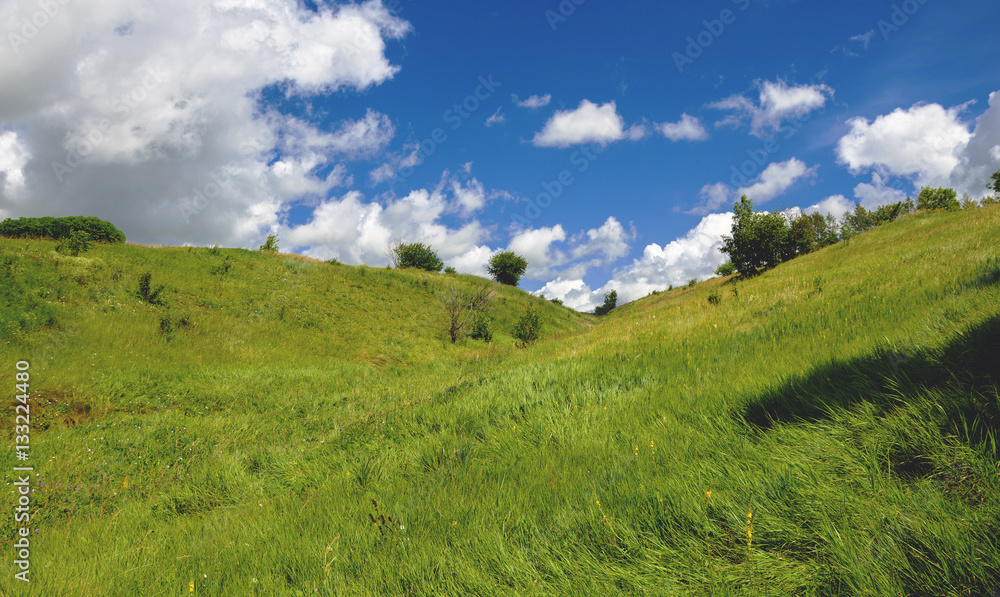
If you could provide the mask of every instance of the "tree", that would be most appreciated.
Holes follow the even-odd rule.
[[[505,251],[496,254],[489,261],[487,269],[488,272],[494,280],[502,284],[516,287],[520,279],[523,275],[527,266],[526,260],[522,257],[510,251]]]
[[[258,250],[262,252],[269,253],[277,253],[279,249],[278,244],[279,240],[277,234],[269,234],[265,243],[259,246]]]
[[[934,210],[943,209],[951,211],[960,209],[961,205],[958,200],[956,190],[949,188],[939,188],[923,187],[918,196],[917,209],[923,209]]]
[[[397,268],[415,268],[433,272],[439,272],[445,267],[443,262],[432,248],[422,243],[400,243],[394,246],[396,257],[394,261]]]
[[[595,309],[595,314],[599,316],[605,315],[617,307],[617,294],[616,290],[612,290],[611,292],[604,295],[604,304]]]
[[[761,267],[768,268],[776,266],[781,260],[782,253],[787,244],[788,226],[786,218],[780,213],[753,212],[753,201],[744,194],[734,206],[735,215],[732,230],[732,236],[723,236],[723,246],[719,249],[728,255],[732,263],[742,276],[751,276],[756,274]]]
[[[998,171],[992,174],[990,178],[990,182],[987,183],[987,189],[993,191],[995,195],[1000,195],[1000,169]]]

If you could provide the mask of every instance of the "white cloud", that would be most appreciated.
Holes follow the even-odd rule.
[[[528,264],[525,276],[530,279],[538,279],[551,275],[552,269],[566,263],[566,256],[564,252],[552,247],[553,243],[565,241],[567,236],[562,226],[558,224],[552,227],[545,227],[526,230],[518,233],[508,242],[508,249],[525,258]]]
[[[839,220],[845,213],[852,212],[855,208],[855,203],[842,195],[835,195],[826,198],[818,203],[807,208],[803,212],[807,214],[818,213],[825,215],[832,215]]]
[[[867,209],[874,209],[880,206],[904,201],[907,197],[906,193],[900,190],[887,186],[887,180],[877,172],[872,172],[872,184],[860,183],[854,189],[854,195],[858,200],[861,205]]]
[[[975,127],[968,142],[959,157],[959,163],[951,176],[951,183],[960,193],[965,192],[976,198],[986,195],[986,184],[990,175],[1000,169],[1000,108],[1000,91],[990,94],[987,110],[977,119]]]
[[[465,213],[470,213],[480,209],[485,205],[486,199],[486,194],[483,186],[481,182],[474,178],[464,186],[458,181],[452,180],[451,186],[455,199],[461,210]]]
[[[603,304],[603,300],[597,302],[596,295],[582,279],[564,279],[560,277],[549,282],[533,294],[543,296],[548,299],[558,299],[562,301],[564,306],[583,312],[592,311],[596,306]]]
[[[709,136],[699,119],[684,113],[681,118],[677,123],[664,123],[657,125],[657,129],[666,137],[674,141],[687,140],[694,141],[707,140]]]
[[[573,239],[577,244],[572,248],[572,256],[576,258],[597,254],[604,257],[597,260],[600,263],[610,263],[626,255],[629,249],[628,241],[632,237],[614,217],[609,217],[600,228],[589,230],[585,233]]]
[[[614,278],[595,293],[594,300],[613,289],[618,291],[620,304],[640,298],[655,290],[663,290],[671,285],[679,286],[693,279],[705,279],[714,275],[714,270],[727,259],[719,250],[723,243],[722,236],[731,234],[733,213],[708,214],[685,236],[662,247],[657,244],[651,244],[646,247],[641,258],[633,261],[632,265],[615,273]]]
[[[776,82],[764,81],[755,83],[759,90],[758,103],[742,95],[735,95],[708,105],[712,108],[730,111],[730,115],[716,123],[716,126],[733,126],[749,120],[752,135],[762,136],[773,133],[780,129],[782,121],[792,118],[802,118],[817,109],[824,107],[827,100],[833,96],[833,89],[823,84],[794,86],[790,87],[780,79]]]
[[[757,204],[766,202],[784,193],[799,180],[814,174],[818,167],[809,168],[801,161],[794,157],[784,162],[769,164],[750,186],[740,188],[736,194],[741,195],[745,194]]]
[[[460,228],[450,228],[441,222],[441,217],[448,208],[447,199],[438,192],[420,189],[384,205],[366,201],[359,191],[352,191],[339,198],[326,199],[314,210],[312,219],[307,223],[280,231],[285,247],[307,247],[303,254],[322,259],[334,257],[346,263],[355,264],[384,264],[388,261],[385,251],[388,244],[395,241],[420,242],[430,245],[447,264],[456,261],[456,268],[475,273],[479,271],[479,259],[485,251],[487,260],[491,251],[480,244],[488,233],[477,220],[466,221]]]
[[[60,13],[17,49],[17,59],[0,59],[0,118],[32,152],[21,170],[33,213],[87,213],[112,220],[133,240],[152,243],[244,244],[275,228],[283,211],[303,194],[322,193],[348,180],[337,162],[377,154],[394,131],[387,118],[379,113],[344,114],[348,119],[333,130],[259,110],[262,89],[276,84],[309,107],[314,95],[347,88],[362,90],[391,79],[398,70],[385,56],[386,42],[406,35],[410,24],[393,16],[378,0],[311,11],[295,0],[202,2],[191,0],[149,4],[131,0],[95,0],[85,3],[60,3]],[[8,0],[2,9],[13,15],[31,15],[39,9],[34,0]],[[25,216],[5,190],[0,196],[0,208]],[[182,211],[200,193],[207,197],[194,213]]]
[[[872,169],[897,176],[912,177],[918,186],[936,186],[948,184],[952,173],[960,163],[960,156],[968,144],[971,136],[966,125],[958,119],[963,107],[947,109],[937,104],[918,104],[907,110],[897,109],[870,122],[866,118],[860,117],[849,120],[850,132],[838,141],[837,150],[838,160],[856,174]]]
[[[533,140],[534,145],[541,147],[567,147],[571,145],[594,142],[604,144],[621,140],[627,137],[623,119],[617,112],[616,102],[612,101],[599,106],[587,100],[583,100],[577,109],[556,112],[545,125],[542,131],[536,134]]]
[[[9,196],[13,198],[20,197],[24,189],[25,183],[24,168],[30,157],[29,151],[23,144],[16,133],[12,131],[7,131],[0,134],[0,194]]]
[[[512,97],[517,104],[518,106],[531,109],[535,109],[547,106],[551,100],[551,94],[547,94],[543,96],[533,95],[523,101],[519,101],[516,95]]]
[[[485,122],[485,127],[490,127],[495,124],[503,123],[505,119],[502,113],[502,108],[498,108],[496,112],[488,118]]]

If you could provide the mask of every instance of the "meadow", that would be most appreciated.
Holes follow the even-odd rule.
[[[0,595],[228,595],[993,595],[1000,591],[1000,470],[996,441],[1000,414],[1000,207],[910,215],[747,280],[720,278],[648,296],[598,319],[504,286],[493,305],[495,341],[449,340],[440,296],[448,287],[475,288],[481,278],[351,266],[243,250],[99,245],[77,258],[56,254],[53,241],[0,240],[0,375],[11,381],[2,416],[0,462],[8,489],[0,522]],[[31,362],[32,583],[14,580],[14,472],[14,375],[19,360]],[[541,341],[519,349],[510,330],[530,305],[544,324]],[[138,281],[146,271],[166,304],[157,306],[137,296]]]

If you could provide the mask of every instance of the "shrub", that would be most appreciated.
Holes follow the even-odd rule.
[[[690,279],[686,286],[688,288],[693,288],[697,283],[697,279]]]
[[[338,260],[339,259],[334,258],[331,258],[323,262],[329,265],[338,266],[343,264]]]
[[[224,275],[228,273],[232,266],[232,260],[231,256],[226,256],[224,260],[220,263],[215,265],[211,268],[210,273],[217,275]]]
[[[539,338],[542,326],[541,319],[530,305],[526,312],[517,323],[513,332],[513,336],[520,341],[523,346],[534,342]]]
[[[552,298],[554,299],[550,299],[550,303],[551,302],[560,306],[563,306],[563,301],[557,298]]]
[[[494,280],[502,284],[516,287],[520,279],[523,275],[527,266],[526,260],[522,257],[510,251],[504,251],[493,256],[489,261],[487,270]]]
[[[715,274],[719,276],[729,276],[736,273],[736,268],[732,261],[726,261],[715,270]]]
[[[473,316],[472,329],[470,335],[473,339],[478,339],[488,343],[492,341],[493,336],[491,319],[485,312],[478,312]]]
[[[393,260],[398,268],[415,268],[433,272],[440,272],[444,266],[443,262],[432,248],[422,243],[400,243],[392,247],[396,257]]]
[[[718,291],[714,291],[710,293],[707,299],[709,303],[714,306],[718,306],[721,302],[721,295]]]
[[[90,235],[86,232],[79,230],[74,230],[69,237],[65,239],[56,246],[56,251],[60,253],[67,254],[75,257],[90,249],[92,245]]]
[[[609,293],[605,294],[604,299],[604,304],[595,309],[595,314],[599,316],[605,315],[615,308],[617,305],[617,294],[616,290],[613,290]]]
[[[45,238],[57,240],[68,239],[74,231],[80,231],[86,233],[91,241],[111,244],[125,242],[126,238],[124,234],[111,223],[95,217],[76,216],[55,218],[50,217],[7,219],[0,223],[0,237],[17,238]]]
[[[155,306],[161,306],[166,304],[161,295],[164,289],[163,285],[158,286],[155,290],[151,288],[151,273],[148,271],[140,276],[139,282],[138,295],[140,299],[149,304]]]
[[[452,343],[456,342],[470,321],[474,321],[477,316],[486,314],[496,293],[496,286],[489,284],[483,284],[473,293],[467,293],[457,287],[453,287],[447,290],[442,298],[448,325],[448,333]]]
[[[450,266],[449,266],[444,269],[444,273],[450,275],[457,275],[457,271],[454,267]]]
[[[262,252],[269,253],[277,253],[279,249],[278,243],[279,239],[276,234],[269,234],[265,243],[259,246],[258,250]]]

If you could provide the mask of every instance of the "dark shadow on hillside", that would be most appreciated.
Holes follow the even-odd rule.
[[[941,351],[915,350],[911,352],[881,348],[874,355],[847,361],[835,361],[818,367],[805,376],[795,378],[755,398],[737,415],[754,427],[766,429],[777,423],[820,420],[827,418],[830,411],[849,408],[863,402],[872,403],[883,412],[889,412],[912,397],[930,390],[938,390],[936,400],[952,420],[978,421],[979,435],[990,431],[995,437],[1000,425],[1000,316],[994,316],[981,324],[965,330]]]

